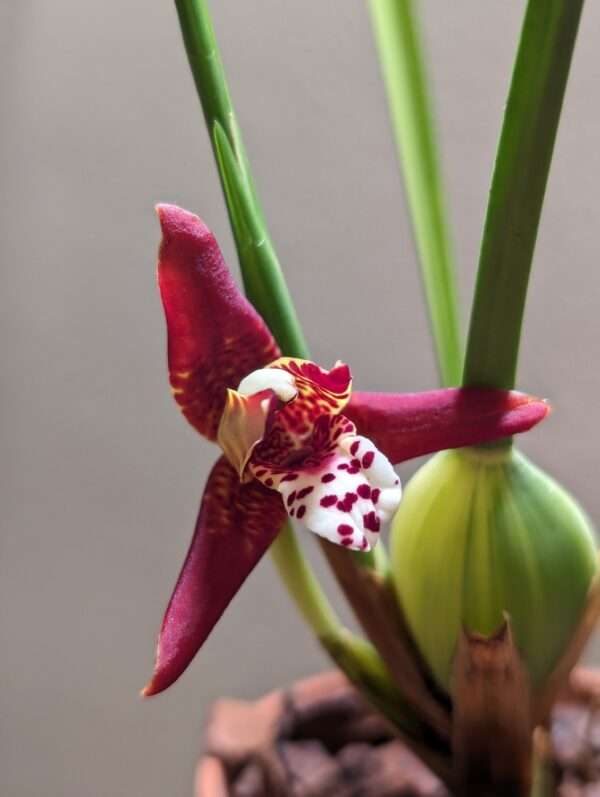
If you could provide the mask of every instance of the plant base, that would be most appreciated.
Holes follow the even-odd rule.
[[[368,706],[340,672],[333,671],[300,681],[287,690],[273,692],[255,702],[220,700],[213,707],[206,730],[205,753],[197,767],[195,797],[394,797],[443,797],[450,794],[442,782],[410,751],[395,737],[392,727]],[[600,671],[580,669],[573,672],[572,687],[554,709],[551,728],[551,767],[558,797],[600,796],[600,675]]]

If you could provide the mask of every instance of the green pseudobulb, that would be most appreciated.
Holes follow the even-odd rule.
[[[544,681],[562,653],[579,618],[598,563],[591,526],[580,507],[563,488],[521,454],[509,447],[498,449],[466,449],[442,452],[434,456],[410,481],[392,526],[392,569],[396,592],[419,648],[439,684],[451,692],[452,666],[460,628],[490,636],[501,626],[506,613],[510,618],[516,643],[535,686]]]

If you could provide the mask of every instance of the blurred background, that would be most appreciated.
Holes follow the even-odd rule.
[[[184,677],[166,694],[143,703],[137,695],[151,672],[155,634],[191,535],[202,485],[217,451],[194,434],[176,410],[166,381],[164,325],[154,278],[159,229],[152,208],[158,200],[176,202],[197,212],[212,226],[235,273],[235,253],[172,1],[80,3],[75,0],[0,0],[1,183],[2,212],[0,217],[2,396],[0,420],[2,517],[0,572],[0,793],[5,797],[156,797],[189,795],[207,707],[220,694],[248,698],[329,666],[281,588],[266,556]],[[316,360],[327,366],[339,357],[350,362],[359,388],[423,390],[437,384],[411,236],[365,7],[362,2],[306,0],[299,2],[221,0],[213,3],[214,20],[254,171],[276,244]],[[584,14],[541,227],[525,328],[520,374],[521,387],[550,398],[556,409],[549,421],[523,441],[523,448],[574,492],[595,519],[600,516],[597,480],[600,429],[595,416],[600,390],[598,301],[600,118],[598,106],[600,6],[590,2]],[[452,211],[466,324],[491,169],[524,2],[423,0],[422,7]],[[322,573],[319,551],[307,534],[304,545]]]

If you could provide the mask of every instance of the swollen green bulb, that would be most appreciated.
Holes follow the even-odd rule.
[[[590,523],[576,502],[556,482],[511,447],[495,449],[466,449],[442,452],[434,456],[410,481],[392,527],[392,571],[396,592],[418,645],[439,684],[450,690],[456,643],[461,629],[491,636],[501,625],[506,613],[510,618],[516,644],[536,687],[550,672],[563,651],[580,616],[598,562]]]

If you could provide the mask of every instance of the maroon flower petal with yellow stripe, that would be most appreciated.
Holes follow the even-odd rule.
[[[222,456],[215,465],[207,482],[190,548],[166,611],[159,635],[154,673],[151,680],[142,692],[144,696],[155,695],[170,686],[185,670],[232,599],[278,533],[286,516],[280,496],[256,481],[241,485],[238,474]]]
[[[395,394],[387,393],[354,392],[344,413],[357,427],[361,434],[367,437],[395,464],[416,457],[442,450],[480,444],[527,431],[544,419],[550,411],[550,405],[543,400],[521,392],[474,388],[449,388],[418,393]]]
[[[215,439],[228,387],[236,386],[244,376],[277,358],[280,352],[270,332],[262,319],[239,291],[225,263],[215,238],[203,222],[194,214],[172,205],[159,205],[157,209],[163,237],[159,253],[158,280],[167,323],[169,376],[175,399],[192,426],[211,440]]]

